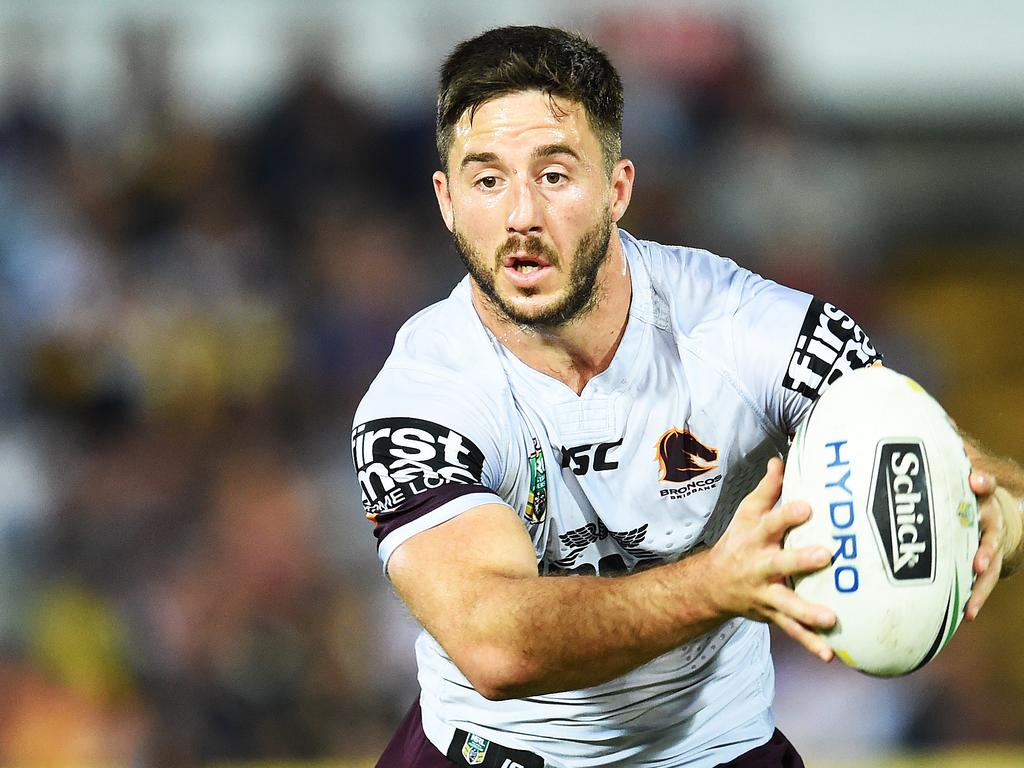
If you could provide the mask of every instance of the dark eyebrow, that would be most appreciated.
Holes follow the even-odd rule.
[[[498,156],[492,152],[479,152],[475,153],[469,153],[463,158],[460,164],[460,168],[463,169],[468,165],[472,163],[482,163],[486,164],[495,163],[498,161]]]
[[[578,162],[582,162],[579,154],[571,147],[565,144],[551,144],[536,148],[532,153],[533,159],[539,159],[556,155],[563,154],[568,155]]]
[[[568,155],[577,161],[582,162],[579,155],[571,146],[564,144],[550,144],[535,148],[531,154],[534,160],[562,154]],[[467,165],[474,163],[490,164],[499,162],[497,154],[490,152],[477,152],[467,154],[460,163],[460,168],[464,169]]]

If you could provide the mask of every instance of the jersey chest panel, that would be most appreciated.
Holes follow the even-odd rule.
[[[722,372],[690,353],[678,349],[669,333],[655,333],[650,341],[651,354],[642,356],[625,386],[606,392],[588,388],[582,397],[529,386],[529,381],[513,381],[513,394],[523,431],[518,471],[506,496],[523,517],[532,536],[540,573],[616,574],[677,559],[701,544],[712,542],[733,513],[737,502],[759,476],[754,470],[770,440],[753,410]],[[543,462],[543,516],[537,516],[538,460]]]

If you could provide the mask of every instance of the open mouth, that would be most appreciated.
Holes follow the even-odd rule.
[[[506,259],[504,266],[520,274],[530,274],[551,265],[542,259],[526,254],[517,254]]]

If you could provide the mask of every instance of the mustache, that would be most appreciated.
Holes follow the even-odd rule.
[[[557,252],[536,237],[520,237],[512,236],[496,251],[496,262],[499,266],[504,263],[507,256],[514,253],[521,252],[544,259],[547,263],[555,267],[559,267],[559,256]]]

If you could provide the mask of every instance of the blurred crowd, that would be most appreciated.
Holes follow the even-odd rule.
[[[142,31],[125,36],[122,110],[92,135],[72,137],[33,90],[22,90],[0,118],[0,517],[0,691],[0,763],[43,755],[140,756],[153,765],[272,756],[314,756],[371,750],[412,695],[408,673],[392,674],[373,662],[389,649],[386,621],[374,605],[387,595],[351,477],[348,438],[354,404],[385,356],[402,319],[441,293],[445,243],[420,192],[429,192],[429,114],[418,140],[337,90],[317,62],[308,63],[279,98],[242,125],[215,133],[174,110],[160,48]]]
[[[171,95],[169,50],[157,28],[124,33],[116,110],[87,131],[72,131],[26,78],[8,84],[0,133],[0,764],[110,760],[149,765],[186,765],[218,760],[372,754],[415,696],[411,623],[385,585],[352,477],[348,438],[353,408],[389,350],[396,328],[417,309],[442,297],[462,274],[431,196],[429,173],[436,167],[430,107],[408,118],[394,117],[349,93],[324,60],[310,54],[275,98],[230,126],[211,127],[184,114]],[[787,112],[762,61],[738,26],[690,22],[689,55],[632,58],[612,18],[593,30],[620,64],[627,82],[626,153],[638,163],[638,187],[625,227],[641,237],[708,247],[785,282],[829,297],[859,318],[883,349],[909,349],[904,333],[888,323],[877,282],[890,266],[884,203],[872,196],[845,137]],[[910,692],[939,699],[945,688],[927,678],[911,687],[871,690],[903,714],[865,713],[869,738],[890,745],[960,739],[952,716],[937,730],[913,711]],[[985,736],[1024,740],[1022,717],[1004,719]],[[856,697],[861,678],[832,669],[838,696]],[[780,676],[806,673],[781,650]]]

